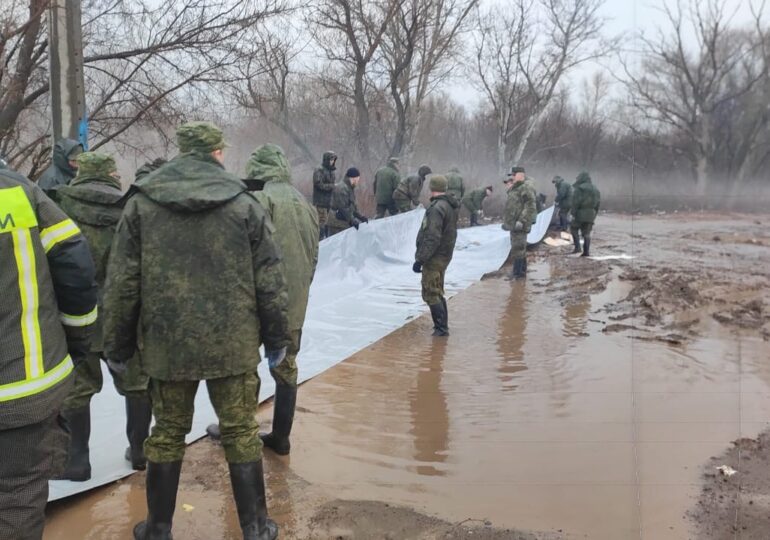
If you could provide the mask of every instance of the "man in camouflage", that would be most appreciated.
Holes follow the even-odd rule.
[[[555,186],[557,193],[555,199],[555,204],[558,208],[559,230],[566,231],[568,230],[570,223],[569,215],[571,210],[572,198],[572,186],[561,177],[556,175],[552,181]]]
[[[385,166],[376,171],[375,175],[374,186],[376,205],[376,219],[384,218],[386,211],[391,215],[397,215],[399,210],[394,199],[394,193],[400,181],[400,176],[398,170],[399,159],[396,157],[391,157]]]
[[[322,157],[322,165],[314,171],[313,178],[313,204],[315,205],[319,219],[320,234],[319,238],[322,239],[328,237],[328,229],[327,225],[331,202],[332,194],[335,184],[335,175],[337,156],[333,151],[326,151]]]
[[[447,181],[444,176],[436,175],[431,177],[429,184],[431,195],[430,204],[427,209],[417,237],[415,261],[413,265],[413,272],[422,273],[422,297],[430,309],[434,325],[433,336],[449,336],[448,315],[448,308],[444,293],[445,272],[452,258],[457,235],[457,221],[460,204],[457,199],[447,193]]]
[[[511,254],[513,258],[513,268],[509,279],[526,278],[527,264],[526,252],[527,244],[527,235],[537,217],[536,204],[536,190],[530,181],[526,180],[526,175],[524,167],[512,167],[512,177],[508,178],[504,182],[508,191],[504,214],[503,230],[510,231],[511,245]]]
[[[461,201],[465,196],[465,191],[464,180],[460,173],[459,167],[452,167],[447,174],[446,177],[448,184],[447,194],[454,196],[457,201]]]
[[[135,540],[170,539],[177,490],[185,448],[185,438],[192,425],[194,400],[200,381],[206,381],[209,396],[217,414],[241,527],[246,540],[276,539],[278,527],[267,518],[260,438],[256,420],[259,348],[263,343],[270,366],[277,367],[286,356],[288,295],[281,265],[280,251],[272,236],[274,228],[264,207],[248,192],[245,183],[223,170],[224,142],[221,130],[208,122],[189,122],[176,130],[180,155],[135,184],[117,228],[108,266],[105,300],[105,351],[109,364],[116,369],[133,357],[139,338],[142,344],[141,365],[150,378],[150,394],[156,422],[146,443],[148,517],[134,528]]]
[[[41,540],[43,533],[49,480],[64,469],[68,442],[66,423],[58,412],[71,387],[73,368],[85,358],[90,348],[90,334],[97,315],[97,290],[93,263],[86,240],[77,227],[38,186],[8,167],[0,159],[0,450],[0,539]]]
[[[300,349],[301,338],[310,289],[318,258],[319,232],[318,216],[315,210],[298,190],[293,187],[289,163],[281,147],[273,144],[267,144],[259,147],[253,152],[246,166],[246,178],[264,182],[264,189],[255,193],[256,197],[269,214],[275,228],[273,236],[282,253],[281,265],[286,281],[289,297],[288,324],[290,339],[285,360],[279,365],[269,369],[277,387],[274,399],[272,433],[259,435],[265,445],[280,455],[288,455],[290,451],[290,433],[292,428],[297,394],[298,371],[296,359]],[[218,425],[214,424],[207,427],[208,434],[216,439],[221,439],[221,431]]]
[[[407,212],[418,206],[421,193],[426,177],[433,172],[428,165],[422,165],[416,174],[411,175],[401,180],[393,194],[393,198],[400,213],[401,212]]]
[[[492,195],[493,191],[493,186],[492,185],[472,190],[466,197],[462,199],[462,204],[468,211],[470,215],[470,226],[478,226],[479,224],[478,219],[483,209],[483,202],[485,198]]]
[[[76,223],[88,242],[96,271],[96,280],[101,292],[104,286],[106,267],[114,232],[123,210],[118,204],[122,196],[121,186],[114,159],[107,155],[94,152],[86,152],[78,155],[78,174],[70,184],[59,187],[55,192],[59,205]],[[91,350],[85,360],[75,369],[73,388],[64,403],[62,414],[67,420],[70,430],[69,460],[66,470],[57,478],[75,481],[87,481],[91,475],[89,444],[90,432],[90,403],[92,396],[101,391],[103,382],[101,364],[103,352],[102,319],[101,315],[96,322],[91,344]],[[127,426],[126,431],[129,443],[126,456],[135,470],[144,470],[146,462],[143,452],[143,444],[148,434],[151,420],[151,410],[147,389],[147,377],[141,374],[138,362],[133,362],[129,373],[123,374],[114,373],[113,377],[116,388],[126,401]]]
[[[582,172],[578,175],[572,191],[572,203],[571,207],[572,221],[570,228],[574,244],[573,253],[581,253],[579,233],[583,234],[583,247],[581,256],[586,257],[590,256],[590,248],[593,226],[600,207],[600,192],[592,183],[590,176],[587,172]]]
[[[351,227],[358,229],[361,223],[368,223],[368,218],[358,212],[355,195],[355,189],[358,185],[360,181],[360,173],[357,168],[354,167],[347,169],[343,182],[336,185],[333,195],[329,225],[330,237]]]
[[[72,179],[76,176],[77,170],[77,158],[83,151],[83,147],[80,142],[72,139],[60,139],[54,146],[51,165],[41,176],[38,181],[38,185],[46,192],[56,189],[60,186],[69,184]]]

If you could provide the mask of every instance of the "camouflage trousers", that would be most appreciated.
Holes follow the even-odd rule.
[[[578,223],[573,221],[570,227],[570,230],[573,236],[577,237],[578,233],[582,233],[583,239],[590,239],[593,227],[593,223]]]
[[[41,540],[45,521],[44,513],[48,497],[48,482],[50,478],[62,472],[66,463],[69,437],[57,412],[39,423],[8,430],[0,430],[0,447],[2,454],[0,461],[0,539],[27,540]]]
[[[228,463],[245,463],[257,461],[262,457],[262,443],[258,436],[258,424],[256,420],[258,377],[254,372],[205,381],[211,402],[218,417],[221,433],[221,440]],[[200,381],[164,381],[150,378],[150,394],[153,412],[156,422],[144,446],[146,456],[151,462],[162,463],[182,460],[185,453],[185,438],[192,426],[195,397]]]
[[[88,406],[93,395],[101,391],[103,383],[101,360],[101,353],[92,352],[87,355],[86,359],[75,368],[73,375],[74,382],[71,391],[62,406],[63,411]],[[115,388],[121,396],[141,398],[146,397],[149,377],[142,372],[140,363],[137,358],[132,358],[127,365],[127,370],[124,374],[112,373]]]
[[[432,264],[429,262],[423,266],[421,283],[422,287],[422,297],[425,303],[430,306],[441,303],[444,293],[444,286],[445,274],[447,265],[441,264]]]
[[[391,200],[388,204],[377,204],[376,209],[376,217],[377,219],[385,217],[386,210],[391,216],[398,214],[399,210],[395,202],[396,201]]]
[[[413,208],[411,201],[409,199],[395,198],[394,196],[394,201],[399,212],[402,213],[411,211]]]
[[[349,225],[345,227],[340,227],[336,225],[328,225],[328,236],[330,237],[334,235],[344,231],[351,227],[350,225]]]
[[[511,249],[511,255],[514,259],[518,258],[522,258],[526,257],[527,239],[527,232],[523,231],[510,231]]]
[[[290,342],[287,346],[287,350],[286,357],[282,363],[274,369],[269,370],[275,382],[297,388],[298,370],[296,359],[300,349],[302,330],[298,330],[290,330],[289,334],[290,338]]]
[[[328,217],[329,217],[330,209],[327,207],[315,206],[318,214],[319,222],[319,227],[323,227],[327,225]]]
[[[561,230],[566,231],[570,228],[570,213],[568,209],[563,209],[559,208],[558,216],[559,222],[559,226]]]

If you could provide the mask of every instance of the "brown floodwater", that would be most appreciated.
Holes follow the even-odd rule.
[[[625,298],[632,286],[617,276],[635,261],[612,262],[603,291],[561,302],[548,286],[563,278],[564,267],[542,259],[531,264],[527,282],[482,281],[449,301],[451,337],[433,340],[428,316],[417,319],[300,387],[290,458],[265,456],[271,516],[282,526],[282,538],[313,538],[312,516],[323,503],[338,499],[387,502],[456,523],[469,519],[490,522],[493,527],[522,529],[557,538],[681,540],[694,534],[686,515],[700,491],[703,464],[738,437],[754,437],[766,427],[770,412],[770,346],[759,338],[726,330],[710,319],[700,337],[676,344],[637,339],[635,332],[602,333],[608,321],[604,306]],[[210,440],[192,445],[186,460],[174,524],[175,537],[182,539],[240,538],[222,453]],[[45,540],[129,538],[131,527],[145,514],[143,475],[51,506]],[[259,419],[270,419],[270,407],[262,408]],[[607,264],[581,260],[579,264]]]

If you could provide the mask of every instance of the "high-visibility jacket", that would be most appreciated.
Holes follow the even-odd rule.
[[[94,266],[86,241],[75,224],[38,187],[21,176],[6,169],[0,169],[0,431],[40,422],[57,411],[69,390],[74,363],[87,354],[90,329],[96,319],[97,292]]]

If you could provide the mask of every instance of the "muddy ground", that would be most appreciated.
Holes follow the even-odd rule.
[[[677,539],[767,538],[770,494],[770,445],[764,433],[770,417],[770,265],[770,230],[755,216],[698,213],[645,217],[601,216],[595,230],[593,253],[596,257],[626,255],[633,259],[593,260],[566,255],[570,248],[539,247],[531,253],[528,282],[506,282],[504,269],[450,300],[451,338],[442,341],[429,338],[430,320],[419,318],[301,387],[291,458],[280,458],[268,453],[265,460],[270,513],[281,527],[281,538],[400,539],[523,539],[624,538]],[[190,446],[184,465],[174,526],[176,539],[240,538],[221,448],[207,439]],[[123,481],[49,506],[46,540],[129,538],[131,526],[145,514],[143,473]],[[716,465],[729,464],[740,472],[727,480],[715,473]],[[261,407],[259,417],[269,428],[270,404]]]

